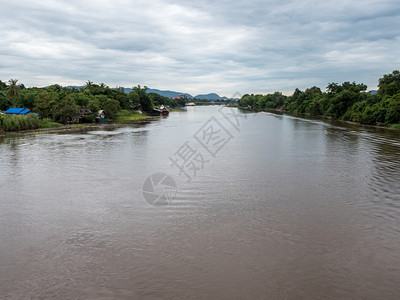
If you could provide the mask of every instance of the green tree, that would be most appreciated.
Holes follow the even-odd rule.
[[[105,104],[110,98],[109,98],[105,95],[97,95],[93,97],[95,98],[93,99],[96,99],[100,105],[100,107],[103,107]]]
[[[128,105],[130,109],[134,109],[140,104],[140,100],[139,96],[135,91],[131,91],[128,95],[127,97],[128,101]]]
[[[6,96],[5,92],[1,91],[0,92],[0,110],[7,110],[8,107],[9,109],[10,104],[11,104],[9,99]]]
[[[391,74],[387,74],[383,75],[383,77],[379,79],[378,83],[378,87],[379,87],[378,93],[382,95],[387,95],[392,96],[398,93],[400,93],[400,71],[398,70],[394,70]]]
[[[119,101],[121,108],[127,110],[131,110],[133,109],[133,105],[130,102],[128,98],[128,95],[125,91],[123,87],[118,87],[114,89],[107,88],[105,91],[108,97]]]
[[[348,109],[352,107],[355,103],[364,100],[368,95],[364,93],[367,87],[364,83],[358,84],[355,82],[344,82],[341,86],[334,83],[329,84],[327,88],[329,101],[328,106],[325,112],[325,116],[331,116],[338,119],[345,116]],[[372,116],[368,115],[368,120],[370,120]]]
[[[85,88],[88,89],[89,89],[94,86],[94,85],[93,81],[88,80],[85,84]]]
[[[38,95],[34,101],[34,111],[40,114],[42,117],[47,118],[51,118],[53,114],[53,109],[56,103],[57,98],[57,94],[54,92],[48,92],[45,90]]]
[[[12,98],[13,106],[14,108],[15,106],[15,98],[18,97],[19,93],[19,86],[17,84],[18,80],[16,79],[11,79],[8,81],[9,83],[7,95],[8,97]]]
[[[342,85],[341,87],[338,83],[332,82],[333,83],[329,83],[327,87],[327,92],[330,94],[335,94],[341,92],[343,90]]]
[[[149,95],[152,101],[155,106],[160,106],[162,105],[167,106],[169,104],[170,100],[169,98],[156,93],[150,93],[147,95]]]
[[[386,123],[389,124],[396,124],[400,123],[400,93],[396,95],[394,95],[390,100],[389,98],[389,102],[386,115]]]
[[[87,107],[90,100],[94,98],[93,97],[90,92],[89,92],[85,90],[84,92],[75,93],[71,94],[71,97],[78,106],[83,107]]]
[[[94,98],[90,100],[89,101],[87,105],[87,108],[91,109],[94,112],[98,112],[100,110],[101,106],[99,99],[95,97],[96,98]]]
[[[0,91],[8,89],[7,88],[7,84],[5,83],[0,80]]]
[[[117,116],[117,113],[121,110],[120,105],[118,101],[114,99],[107,99],[103,105],[103,109],[108,118],[113,119]]]
[[[34,102],[39,93],[43,90],[42,89],[34,88],[27,88],[29,89],[24,89],[20,91],[19,97],[18,101],[21,108],[22,107],[32,109],[33,109],[34,105]]]
[[[342,91],[338,93],[333,97],[330,100],[330,104],[328,109],[325,114],[327,116],[331,116],[338,119],[339,118],[345,114],[348,108],[352,106],[357,100],[358,98],[358,94],[354,92],[347,90],[342,90]]]
[[[53,108],[53,119],[57,122],[59,122],[65,124],[73,122],[79,115],[79,107],[75,104],[74,100],[69,97],[65,97],[65,98],[55,104]]]
[[[143,111],[147,112],[151,112],[153,108],[153,104],[151,100],[151,99],[147,93],[147,89],[148,89],[145,85],[143,88],[139,85],[137,86],[132,88],[137,94],[139,97],[140,104]]]
[[[55,84],[50,86],[46,89],[51,92],[55,92],[57,93],[61,92],[63,88],[59,84]]]
[[[294,94],[290,97],[286,105],[284,105],[285,109],[286,109],[292,112],[303,113],[311,113],[311,110],[313,113],[320,112],[319,103],[313,103],[320,100],[322,93],[321,89],[315,86],[307,89],[303,92],[298,89],[295,90]]]
[[[242,98],[238,101],[238,105],[241,107],[248,107],[253,108],[256,100],[256,98],[254,94],[248,95],[250,94],[246,94],[241,97]]]

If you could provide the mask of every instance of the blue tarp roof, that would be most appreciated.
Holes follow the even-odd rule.
[[[21,108],[10,108],[6,111],[4,112],[7,114],[26,114],[30,112],[30,110],[29,109]]]
[[[16,114],[17,114],[25,109],[23,108],[10,108],[6,111],[5,112],[5,113]]]

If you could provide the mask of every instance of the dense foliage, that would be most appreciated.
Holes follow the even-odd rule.
[[[279,92],[265,95],[246,94],[238,101],[238,105],[258,111],[262,110],[277,109],[301,114],[320,115],[326,117],[374,125],[391,124],[400,124],[400,72],[396,70],[389,74],[385,74],[378,82],[378,91],[374,94],[367,92],[367,85],[355,83],[357,82],[329,83],[325,91],[315,86],[302,91],[297,88],[291,96],[286,96]],[[111,88],[102,83],[97,85],[89,80],[83,88],[65,87],[55,84],[45,88],[27,88],[22,84],[18,84],[18,80],[11,79],[7,82],[0,81],[0,110],[5,110],[11,107],[21,107],[30,109],[39,114],[43,118],[63,123],[73,122],[78,114],[80,108],[89,108],[94,114],[86,117],[88,122],[93,121],[97,112],[102,109],[110,119],[117,118],[121,111],[132,111],[140,109],[145,112],[150,112],[154,106],[165,106],[174,108],[185,104],[185,99],[170,99],[155,93],[147,93],[147,87],[135,86],[128,95],[123,88]],[[27,122],[26,125],[13,124],[17,127],[30,127]],[[203,100],[205,104],[211,104],[209,100]],[[15,122],[14,118],[6,121]],[[34,122],[30,118],[29,122]]]
[[[253,95],[255,94],[249,95],[247,94],[243,96],[242,97],[238,102],[239,106],[242,107],[247,107],[253,109],[257,111],[264,110],[281,108],[287,99],[287,97],[283,95],[283,94],[279,92],[275,92],[274,94],[260,95],[262,94]]]
[[[340,85],[336,83],[329,83],[324,93],[320,88],[314,86],[303,91],[296,89],[292,96],[285,96],[278,92],[266,95],[245,95],[240,99],[238,103],[240,107],[250,108],[257,111],[272,109],[280,109],[295,113],[300,113],[314,115],[320,115],[326,117],[372,125],[395,124],[400,123],[400,72],[396,70],[389,74],[387,74],[380,78],[378,84],[378,91],[375,95],[366,91],[368,86],[361,84],[345,82]]]
[[[4,111],[11,107],[16,107],[27,108],[39,114],[43,118],[47,118],[60,123],[70,123],[75,121],[79,115],[80,108],[86,108],[92,111],[93,115],[84,117],[90,122],[93,121],[99,110],[103,110],[109,119],[115,119],[121,111],[128,111],[133,112],[140,109],[144,112],[150,112],[156,106],[164,105],[170,107],[185,106],[185,100],[173,100],[154,93],[147,93],[147,87],[135,86],[129,94],[125,93],[124,88],[111,88],[102,83],[100,84],[95,84],[91,81],[86,82],[85,86],[80,88],[70,87],[63,87],[57,84],[44,88],[36,88],[38,87],[27,88],[22,84],[17,84],[18,80],[11,80],[7,82],[0,81],[0,111]]]
[[[160,106],[162,105],[173,108],[186,106],[185,105],[186,101],[183,99],[171,99],[167,97],[160,95],[156,93],[149,93],[149,95],[152,99],[153,102],[155,106]]]

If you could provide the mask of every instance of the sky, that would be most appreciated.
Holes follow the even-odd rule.
[[[367,84],[369,90],[376,89],[378,78],[400,68],[400,2],[396,0],[338,0],[332,1],[310,0],[239,0],[233,1],[203,0],[199,1],[161,0],[67,0],[0,0],[0,80],[17,79],[26,86],[71,85],[84,85],[88,80],[98,83],[104,83],[111,87],[145,85],[152,88],[198,94],[215,92],[222,96],[231,97],[247,93],[268,93],[279,91],[289,94],[297,88],[302,90],[318,85],[323,91],[330,82],[341,83],[347,81]]]

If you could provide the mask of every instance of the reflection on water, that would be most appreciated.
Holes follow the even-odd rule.
[[[73,298],[80,299],[185,298],[344,299],[398,299],[400,295],[400,135],[394,131],[265,113],[251,114],[241,120],[240,131],[231,129],[218,112],[219,107],[190,107],[187,112],[174,112],[167,118],[141,125],[129,126],[112,131],[94,131],[84,134],[49,134],[3,137],[0,141],[0,294],[6,298]],[[187,141],[202,152],[193,135],[214,115],[234,137],[189,181],[172,166],[169,158]],[[178,186],[178,194],[170,206],[150,206],[142,197],[142,186],[147,176],[162,171],[173,176]]]

